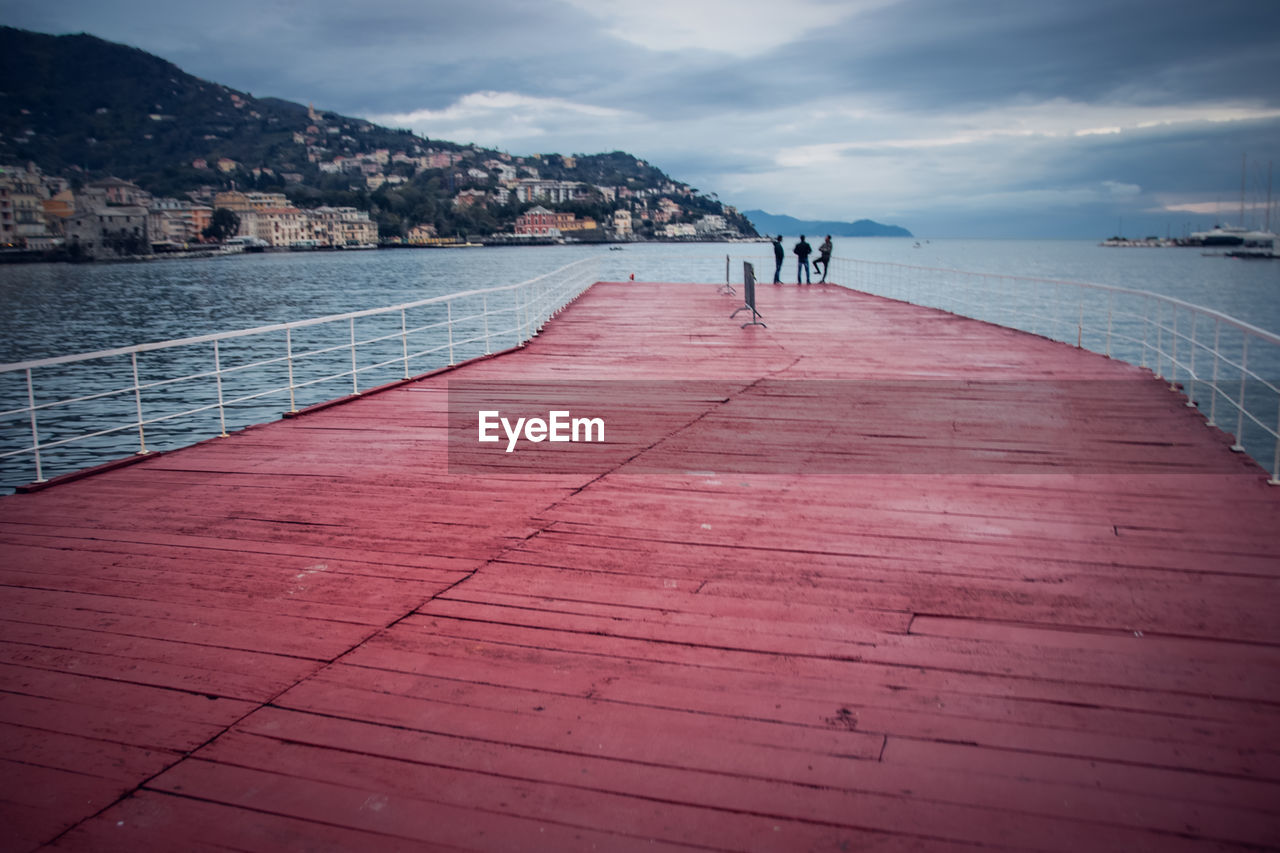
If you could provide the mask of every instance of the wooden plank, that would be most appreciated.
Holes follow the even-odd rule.
[[[252,851],[256,853],[276,853],[286,851],[347,850],[374,849],[391,853],[416,853],[423,850],[423,842],[367,830],[353,830],[337,826],[328,821],[299,819],[149,790],[143,790],[117,805],[97,819],[79,824],[49,849],[93,853],[136,853],[140,850],[156,849],[158,841],[180,839],[182,850],[203,851]],[[448,853],[469,848],[447,846],[432,840],[431,850]]]
[[[574,850],[591,848],[616,850],[687,849],[681,845],[663,844],[647,833],[639,837],[616,832],[594,830],[560,820],[532,819],[510,816],[494,810],[455,806],[428,799],[439,783],[425,779],[416,790],[405,791],[395,785],[407,781],[401,768],[391,766],[375,779],[345,784],[307,779],[270,769],[250,769],[191,759],[157,779],[150,788],[216,802],[359,831],[369,836],[389,835],[401,839],[457,846],[479,846],[491,849],[541,849]]]

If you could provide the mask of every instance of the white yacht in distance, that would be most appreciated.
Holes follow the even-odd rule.
[[[246,236],[234,236],[224,241],[221,246],[221,251],[225,253],[258,252],[265,250],[270,244],[258,237]]]
[[[1240,226],[1216,225],[1208,231],[1194,232],[1190,234],[1190,240],[1205,246],[1235,246],[1244,244],[1248,229]]]

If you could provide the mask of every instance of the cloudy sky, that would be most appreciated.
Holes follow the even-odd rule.
[[[473,0],[448,4],[434,0],[176,0],[0,0],[0,23],[50,33],[85,32],[148,50],[194,74],[260,96],[276,96],[453,141],[478,143],[516,153],[627,150],[730,204],[811,219],[871,219],[905,226],[921,237],[1106,237],[1122,227],[1130,236],[1173,233],[1240,219],[1243,156],[1247,221],[1264,216],[1269,161],[1280,161],[1280,3],[1275,0],[1162,0]]]

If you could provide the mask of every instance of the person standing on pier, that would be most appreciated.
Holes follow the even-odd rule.
[[[811,245],[806,242],[805,235],[801,234],[798,242],[793,249],[798,259],[797,272],[797,284],[801,283],[800,275],[803,270],[805,283],[811,283],[809,261],[809,256],[812,251]]]
[[[817,272],[817,268],[820,264],[822,268],[820,282],[825,283],[829,267],[830,259],[832,252],[832,243],[831,236],[827,235],[825,239],[819,248],[819,257],[814,263],[814,271]]]
[[[785,251],[782,243],[783,235],[779,235],[772,240],[773,248],[776,264],[775,273],[773,281],[774,284],[782,284],[780,276],[785,256]]]

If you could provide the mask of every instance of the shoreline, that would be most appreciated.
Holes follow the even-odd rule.
[[[620,247],[658,244],[667,245],[768,243],[768,238],[704,239],[671,239],[592,241],[539,240],[501,241],[483,237],[477,241],[431,244],[388,243],[356,249],[341,247],[320,246],[298,249],[287,247],[268,247],[253,251],[224,251],[219,248],[126,255],[99,258],[73,257],[64,250],[0,250],[0,265],[41,264],[56,264],[83,265],[148,262],[172,259],[183,260],[265,254],[308,254],[361,252],[376,250],[423,250],[531,247],[599,246]]]

